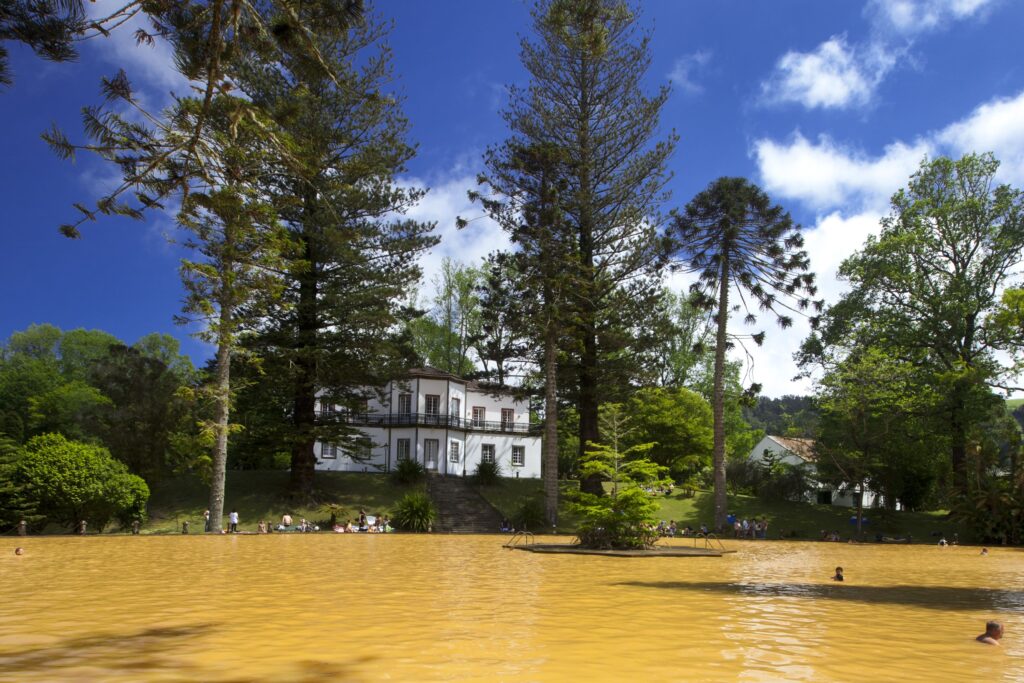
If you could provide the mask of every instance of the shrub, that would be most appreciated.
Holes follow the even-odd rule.
[[[34,438],[25,445],[23,454],[17,464],[16,479],[35,504],[39,513],[71,529],[80,520],[87,520],[91,528],[102,530],[113,517],[130,524],[130,520],[144,517],[149,490],[144,480],[129,473],[125,465],[112,457],[107,449],[89,444],[70,441],[60,434],[45,434]]]
[[[415,484],[423,480],[426,473],[424,467],[417,461],[410,458],[408,458],[398,461],[396,468],[392,473],[393,482],[399,485],[408,485]]]
[[[492,462],[480,462],[477,466],[475,473],[476,483],[481,486],[493,486],[501,483],[502,472],[500,464],[496,461]]]
[[[394,509],[393,520],[396,527],[407,531],[420,532],[430,531],[436,515],[433,504],[428,495],[422,492],[413,492],[407,494],[399,500]]]
[[[544,506],[542,500],[535,498],[524,498],[515,512],[511,521],[516,529],[527,531],[532,529],[537,530],[543,529],[546,525],[546,518]]]
[[[650,522],[653,511],[657,509],[657,505],[645,491],[638,487],[630,487],[619,491],[615,498],[581,493],[577,502],[572,504],[572,508],[584,517],[576,531],[581,545],[588,548],[605,549],[643,549],[653,546],[658,538],[658,533]]]

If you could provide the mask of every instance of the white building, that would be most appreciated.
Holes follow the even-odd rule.
[[[369,399],[364,413],[340,413],[348,423],[359,428],[373,444],[369,452],[353,457],[336,444],[317,442],[317,470],[372,472],[391,472],[400,460],[410,457],[421,463],[428,472],[454,476],[472,475],[481,461],[497,461],[505,477],[536,478],[541,477],[541,445],[539,425],[531,425],[528,403],[508,390],[489,386],[428,367],[410,370],[405,378],[388,382],[381,396]],[[339,415],[337,407],[320,400],[318,410]]]
[[[817,482],[815,464],[817,456],[814,439],[781,437],[768,435],[756,444],[748,457],[749,462],[764,463],[767,453],[775,456],[776,461],[806,468],[809,479],[815,483],[815,489],[813,493],[808,494],[808,501],[845,507],[856,507],[856,486],[833,487]],[[876,503],[877,493],[865,488],[863,504],[865,508],[873,507]]]

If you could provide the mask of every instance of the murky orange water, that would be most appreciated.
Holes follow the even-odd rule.
[[[538,555],[503,550],[503,537],[296,535],[271,536],[54,538],[0,539],[0,681],[636,681],[1024,681],[1024,551],[996,549],[980,558],[977,549],[762,542],[734,543],[739,553],[721,558],[618,558]],[[972,642],[987,618],[1004,620],[1007,632],[1001,649]],[[842,586],[829,581],[835,565],[845,566],[847,581]],[[12,549],[20,543],[28,553],[16,558]]]

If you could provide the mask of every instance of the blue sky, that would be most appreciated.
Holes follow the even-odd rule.
[[[1024,25],[1024,3],[1005,0],[865,0],[861,2],[688,0],[645,0],[639,21],[652,31],[652,65],[644,85],[651,91],[669,82],[673,92],[661,116],[664,132],[674,129],[682,137],[670,167],[672,198],[665,208],[681,207],[717,176],[740,174],[758,183],[806,228],[808,249],[824,295],[832,302],[843,287],[835,278],[836,267],[876,229],[892,192],[900,188],[924,156],[993,150],[1002,162],[1002,180],[1024,188],[1024,68],[1020,55],[1020,27]],[[57,226],[75,217],[71,202],[93,199],[112,179],[112,171],[83,156],[73,165],[55,158],[38,136],[54,120],[80,140],[79,107],[99,101],[98,81],[123,62],[131,80],[151,104],[166,101],[166,92],[183,89],[162,48],[136,47],[128,30],[85,45],[79,63],[53,65],[14,45],[11,53],[16,84],[0,93],[0,196],[4,210],[0,222],[0,339],[33,323],[104,329],[130,342],[153,330],[175,334],[198,363],[209,355],[208,348],[172,322],[182,299],[176,264],[182,253],[164,237],[173,234],[173,219],[157,215],[144,222],[109,217],[83,227],[83,238],[74,242],[58,235]],[[397,82],[419,151],[403,180],[432,188],[413,215],[437,222],[442,244],[424,259],[427,284],[444,256],[471,263],[506,242],[496,227],[482,219],[456,232],[455,215],[478,216],[465,197],[479,169],[481,152],[506,136],[501,116],[506,84],[526,82],[518,57],[519,36],[529,33],[529,3],[511,0],[421,2],[396,0],[377,7],[396,24],[391,36]],[[767,396],[810,390],[808,382],[790,382],[796,370],[790,357],[805,330],[783,334],[770,328],[765,347],[754,352],[751,378],[762,383]]]

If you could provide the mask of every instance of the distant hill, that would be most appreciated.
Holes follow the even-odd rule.
[[[764,430],[766,434],[796,437],[815,438],[819,415],[811,396],[788,395],[778,398],[759,397],[756,406],[743,408],[744,419],[754,428]]]

